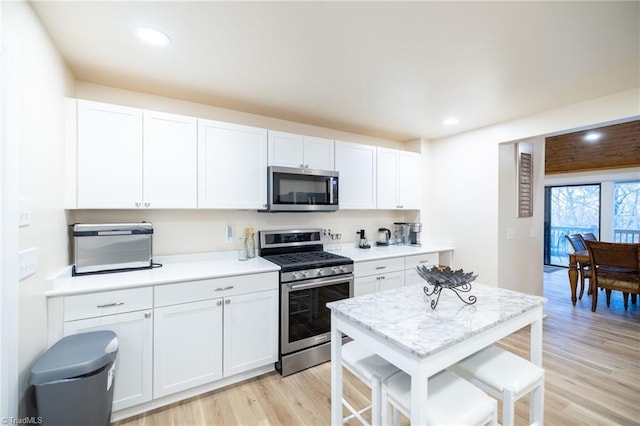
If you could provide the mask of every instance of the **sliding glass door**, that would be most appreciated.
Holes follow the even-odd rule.
[[[600,205],[601,197],[599,184],[587,185],[555,186],[545,188],[545,218],[544,263],[548,265],[568,266],[568,259],[567,254],[573,251],[565,236],[575,234],[594,233],[599,239],[600,235]]]

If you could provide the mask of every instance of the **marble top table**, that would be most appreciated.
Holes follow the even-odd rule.
[[[331,309],[332,375],[332,425],[342,425],[342,402],[341,333],[362,341],[372,350],[411,376],[411,425],[426,425],[426,400],[428,392],[428,378],[464,358],[526,326],[531,325],[530,360],[540,367],[542,363],[542,321],[545,298],[497,288],[473,282],[471,293],[478,298],[474,305],[465,305],[451,290],[443,289],[437,308],[433,310],[424,295],[423,283],[329,303],[327,307]],[[543,404],[541,400],[533,400],[532,407],[535,418],[542,419]],[[464,401],[460,401],[460,407],[464,408]]]

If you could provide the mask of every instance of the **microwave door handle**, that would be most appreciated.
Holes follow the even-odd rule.
[[[333,183],[334,179],[333,178],[329,178],[328,181],[329,189],[329,204],[332,205],[334,204],[334,198]]]

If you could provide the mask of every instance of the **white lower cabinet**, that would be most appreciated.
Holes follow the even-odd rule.
[[[223,375],[227,377],[253,369],[277,361],[278,347],[278,290],[272,290],[227,297],[224,301],[224,360]]]
[[[439,265],[439,253],[427,253],[413,256],[407,256],[405,259],[405,285],[417,284],[426,282],[418,274],[416,270],[416,266],[423,266],[430,267]]]
[[[222,316],[223,310],[221,298],[158,308],[155,309],[154,336],[154,398],[161,397],[222,378],[222,331],[223,321]]]
[[[158,398],[277,362],[278,326],[278,273],[266,273],[155,286],[154,301],[155,308],[154,337],[154,398]]]
[[[228,385],[274,369],[278,353],[279,300],[278,283],[278,271],[252,274],[74,295],[50,297],[48,301],[49,339],[51,345],[65,335],[109,329],[117,334],[119,345],[115,373],[113,410],[117,419],[123,413],[125,417],[194,395],[194,388],[213,389],[217,384]]]
[[[68,335],[93,331],[108,330],[114,331],[118,338],[119,348],[116,363],[113,403],[113,410],[115,411],[134,406],[152,400],[152,357],[153,341],[152,312],[150,309],[141,311],[109,315],[93,318],[64,322],[64,336]]]
[[[359,296],[395,288],[401,288],[404,284],[404,271],[397,271],[383,274],[363,277],[356,278],[354,282],[354,296]]]
[[[354,265],[354,296],[359,296],[389,289],[402,287],[404,284],[404,268],[405,262],[403,257],[393,258],[370,261],[356,262]]]

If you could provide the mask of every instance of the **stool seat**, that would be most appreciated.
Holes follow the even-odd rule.
[[[370,351],[363,345],[355,341],[351,341],[342,345],[342,364],[361,380],[368,383],[372,380],[374,375],[381,381],[385,380],[400,371],[397,367]]]
[[[466,425],[474,425],[495,424],[497,420],[497,402],[482,391],[468,382],[450,372],[445,370],[428,379],[428,394],[425,403],[427,407],[427,424]],[[383,386],[383,401],[386,396],[386,401],[410,418],[411,391],[411,377],[404,372],[400,372],[387,380]]]
[[[400,371],[397,367],[372,352],[364,345],[356,341],[350,341],[342,345],[342,365],[350,371],[360,380],[366,384],[371,388],[371,405],[360,410],[356,410],[343,398],[343,404],[351,414],[342,420],[345,422],[355,417],[364,425],[370,425],[361,415],[366,411],[371,409],[371,424],[376,426],[381,424],[382,384],[387,379]]]
[[[535,365],[523,358],[496,346],[490,346],[449,367],[449,370],[472,383],[493,396],[502,400],[503,406],[502,424],[506,426],[513,425],[514,419],[514,402],[530,392],[535,391],[530,403],[530,420],[534,423],[541,423],[541,419],[534,419],[533,404],[543,404],[544,369]]]
[[[527,393],[531,389],[531,385],[543,378],[544,373],[543,369],[512,353],[501,349],[495,346],[490,346],[454,365],[451,370],[462,377],[467,377],[470,375],[495,389],[501,393],[506,387],[511,389],[515,394]]]

